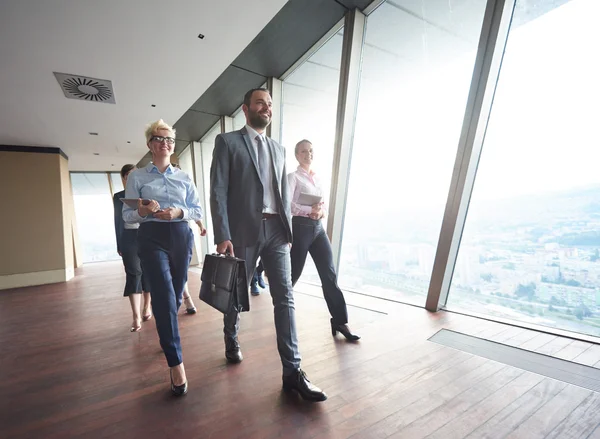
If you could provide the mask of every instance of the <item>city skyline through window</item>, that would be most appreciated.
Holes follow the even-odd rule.
[[[595,22],[600,13],[600,4],[592,0],[571,0],[511,30],[506,49],[451,287],[446,307],[600,336],[600,174],[597,170],[600,151],[596,126],[600,116],[597,104],[600,100],[600,67],[594,56],[600,35]],[[526,8],[518,2],[513,22],[522,23]],[[548,8],[552,2],[544,1],[539,6]]]

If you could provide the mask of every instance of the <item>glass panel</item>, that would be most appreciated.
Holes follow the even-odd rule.
[[[216,136],[221,133],[221,126],[219,121],[213,127],[200,142],[201,153],[202,157],[202,177],[204,180],[205,193],[204,194],[204,206],[206,206],[205,225],[207,229],[207,237],[208,247],[207,252],[211,253],[216,251],[216,246],[214,243],[214,235],[210,207],[210,169],[212,161],[212,155],[214,148]]]
[[[194,182],[193,166],[192,161],[191,145],[189,145],[178,155],[178,160],[181,170],[188,174]],[[189,221],[190,227],[193,233],[195,250],[192,257],[191,265],[197,265],[199,262],[199,257],[197,256],[201,254],[200,242],[201,244],[201,238],[199,234],[199,229],[194,221]]]
[[[242,110],[241,105],[239,109],[237,112],[233,117],[233,130],[239,130],[244,127],[246,122],[244,113]]]
[[[112,184],[113,194],[124,190],[120,173],[110,173],[111,182]]]
[[[191,147],[187,146],[180,154],[178,157],[179,164],[181,169],[189,175],[192,180],[194,179],[193,174],[193,168],[191,151]]]
[[[343,36],[343,31],[339,31],[303,64],[288,77],[283,83],[282,124],[282,143],[286,147],[287,159],[287,173],[293,172],[299,166],[294,153],[294,146],[302,139],[308,139],[313,143],[314,157],[313,168],[321,180],[325,202],[329,201],[334,146],[339,82]],[[300,280],[320,283],[317,271],[311,258],[308,257]],[[327,224],[326,217],[322,222],[325,228]]]
[[[466,0],[459,2],[397,0],[383,4],[368,17],[353,149],[340,264],[340,284],[344,287],[382,297],[423,305],[428,288],[442,219],[462,124],[486,4],[486,0]]]
[[[600,336],[600,174],[598,170],[600,155],[598,130],[600,93],[600,65],[595,56],[600,34],[596,21],[600,14],[600,3],[594,0],[545,1],[518,1],[498,83],[450,292],[448,307]]]
[[[82,248],[84,263],[121,259],[117,252],[114,224],[114,211],[107,173],[71,173],[71,179],[73,191],[75,212],[79,237]]]

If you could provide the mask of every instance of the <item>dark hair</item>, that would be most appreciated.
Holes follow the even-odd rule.
[[[129,172],[135,168],[135,165],[131,164],[125,164],[121,169],[120,174],[122,178],[126,178],[125,177]]]
[[[312,147],[312,142],[306,139],[303,139],[296,144],[295,149],[295,154],[299,153],[298,152],[299,147],[304,143],[307,143],[311,145]]]
[[[243,104],[249,107],[251,103],[251,99],[254,92],[259,91],[267,92],[270,96],[270,91],[264,88],[254,88],[250,90],[244,95],[244,97]]]

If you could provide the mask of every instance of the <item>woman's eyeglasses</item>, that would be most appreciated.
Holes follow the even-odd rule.
[[[171,137],[153,136],[150,140],[155,142],[160,143],[166,142],[168,145],[172,145],[175,143],[175,139]]]

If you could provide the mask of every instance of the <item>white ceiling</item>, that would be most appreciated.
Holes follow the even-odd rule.
[[[1,0],[0,8],[0,144],[60,147],[69,157],[70,170],[87,171],[117,170],[125,163],[135,163],[147,152],[143,132],[149,122],[161,118],[173,125],[285,4],[287,0],[260,0],[260,8],[246,0],[172,0],[168,2],[156,0]],[[111,80],[115,91],[116,104],[82,101],[66,98],[52,72],[59,72]],[[88,132],[98,132],[99,136],[90,136]],[[200,32],[206,37],[202,40],[197,37]]]

